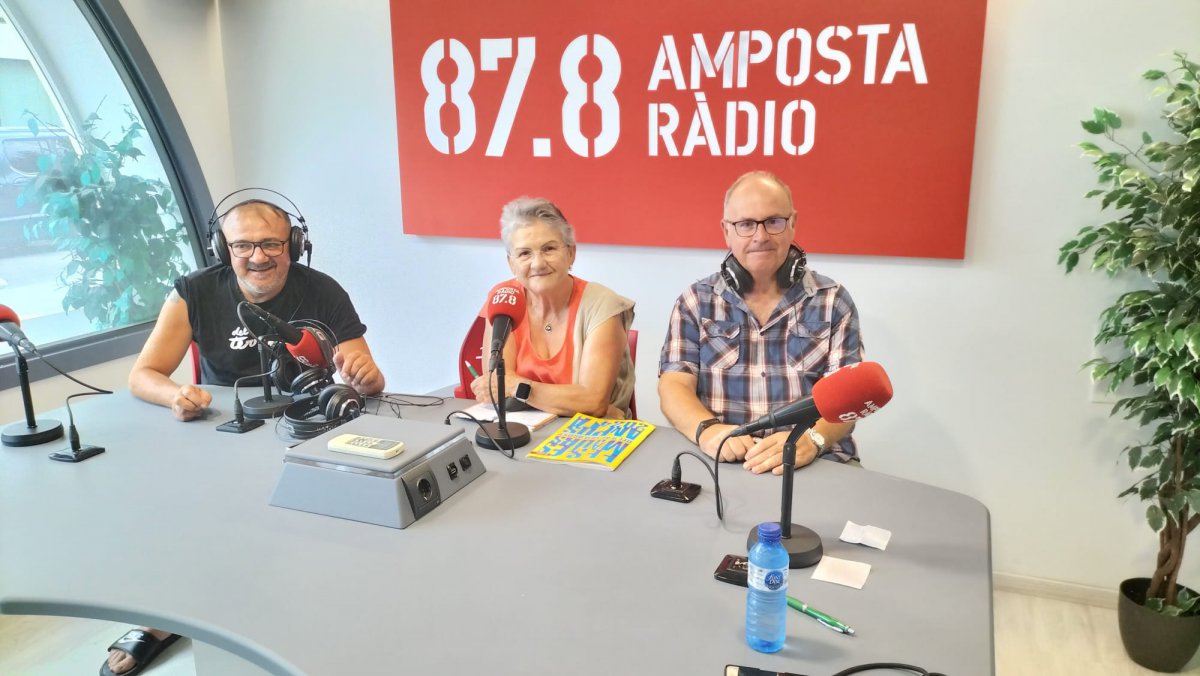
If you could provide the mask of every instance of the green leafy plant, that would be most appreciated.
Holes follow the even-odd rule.
[[[1196,599],[1177,583],[1187,537],[1200,523],[1200,239],[1200,191],[1195,190],[1200,171],[1200,101],[1197,78],[1200,67],[1176,51],[1171,71],[1149,70],[1142,77],[1159,83],[1153,96],[1165,99],[1161,114],[1168,136],[1158,140],[1143,131],[1136,149],[1120,140],[1122,119],[1113,111],[1097,107],[1092,119],[1081,122],[1085,131],[1103,138],[1102,145],[1088,141],[1079,144],[1098,172],[1098,188],[1087,193],[1087,197],[1101,199],[1101,211],[1113,209],[1114,220],[1081,229],[1076,237],[1061,247],[1059,261],[1070,273],[1084,254],[1091,254],[1091,269],[1141,280],[1101,313],[1096,345],[1114,344],[1124,349],[1121,358],[1089,360],[1094,381],[1107,382],[1110,393],[1127,383],[1136,386],[1132,395],[1119,399],[1111,413],[1137,421],[1148,433],[1148,441],[1123,448],[1130,467],[1139,477],[1121,496],[1135,494],[1148,504],[1145,518],[1160,540],[1157,561],[1147,593],[1147,606],[1168,614],[1196,612]]]
[[[60,129],[42,127],[35,116],[28,116],[31,132],[57,137],[62,143],[48,144],[37,160],[38,174],[18,198],[18,207],[29,201],[40,206],[42,217],[25,228],[26,239],[50,238],[69,258],[58,280],[67,288],[62,303],[64,311],[80,308],[97,329],[107,329],[154,319],[175,278],[188,270],[182,253],[188,244],[187,232],[170,186],[160,180],[142,177],[130,172],[128,166],[144,154],[134,145],[144,129],[134,114],[126,107],[129,124],[122,127],[120,140],[111,145],[96,133],[101,117],[94,112],[83,122],[80,138]]]

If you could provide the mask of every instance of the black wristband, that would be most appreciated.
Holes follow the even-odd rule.
[[[698,425],[693,439],[698,447],[700,444],[700,437],[704,430],[713,425],[721,422],[718,418],[714,417],[701,421]]]

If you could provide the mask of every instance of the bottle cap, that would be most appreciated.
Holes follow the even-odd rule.
[[[761,542],[779,542],[781,539],[781,528],[778,522],[767,522],[759,524],[757,529],[758,537]]]

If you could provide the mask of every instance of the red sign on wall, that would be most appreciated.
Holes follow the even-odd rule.
[[[545,196],[563,208],[582,242],[679,247],[724,248],[720,227],[724,191],[737,176],[754,168],[773,171],[792,187],[797,209],[797,241],[811,252],[950,258],[963,258],[986,0],[897,0],[888,3],[797,0],[744,0],[738,3],[612,0],[602,3],[391,0],[403,225],[408,234],[496,238],[500,206],[518,195]]]

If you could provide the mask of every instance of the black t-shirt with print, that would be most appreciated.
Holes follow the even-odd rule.
[[[225,265],[216,265],[175,280],[175,289],[186,303],[193,339],[198,345],[201,358],[202,384],[232,386],[236,378],[261,372],[256,340],[238,318],[237,305],[245,299],[238,285],[233,269]],[[259,305],[268,312],[286,321],[315,320],[330,327],[335,344],[363,336],[366,330],[344,289],[328,275],[304,266],[292,264],[284,288],[277,296]],[[256,334],[267,334],[268,327],[246,311],[248,321]]]

